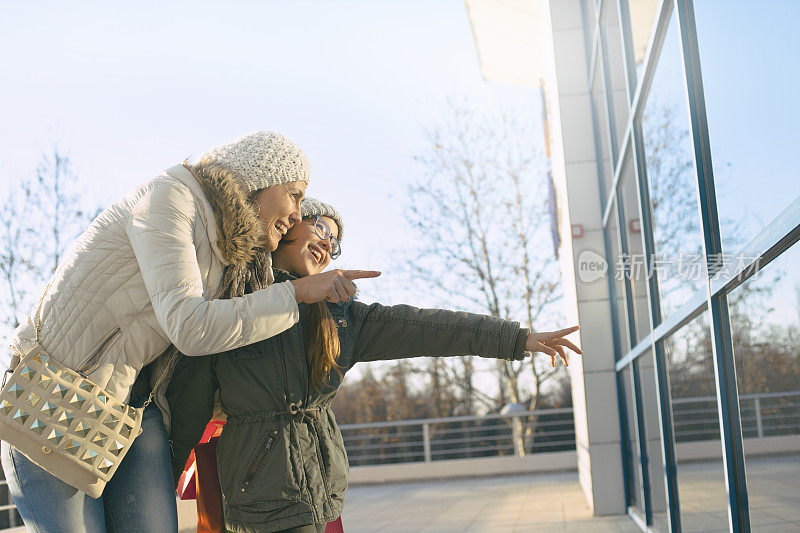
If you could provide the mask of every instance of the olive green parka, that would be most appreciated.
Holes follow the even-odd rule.
[[[222,353],[203,357],[181,357],[166,392],[172,417],[170,440],[173,456],[173,474],[177,480],[212,415],[216,390],[228,420],[216,447],[226,529],[239,533],[270,532],[303,525],[332,521],[341,515],[345,491],[348,485],[349,467],[344,442],[330,405],[342,380],[334,370],[322,391],[316,391],[311,383],[302,325],[309,307],[300,303],[300,323],[272,338]],[[474,355],[511,360],[523,359],[527,329],[514,322],[495,317],[436,309],[421,309],[406,305],[387,306],[353,301],[342,304],[327,304],[337,326],[342,350],[337,361],[343,374],[359,362],[426,356]],[[294,278],[284,271],[275,270],[276,282]]]

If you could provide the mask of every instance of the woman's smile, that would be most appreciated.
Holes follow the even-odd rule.
[[[284,236],[290,227],[290,225],[280,220],[278,220],[275,224],[274,226],[278,232],[280,236]]]
[[[316,244],[310,243],[307,248],[309,249],[314,258],[318,264],[322,264],[325,258],[325,252],[319,248]]]

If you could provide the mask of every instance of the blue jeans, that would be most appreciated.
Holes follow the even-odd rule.
[[[58,479],[33,463],[17,450],[2,442],[2,464],[13,499],[29,531],[46,533],[55,532],[145,532],[161,533],[178,532],[177,511],[168,440],[160,411],[153,403],[145,409],[142,426],[143,432],[137,437],[100,498],[94,499]],[[142,405],[145,398],[140,398],[130,404],[138,407]]]

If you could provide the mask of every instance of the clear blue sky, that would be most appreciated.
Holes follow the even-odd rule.
[[[793,65],[797,61],[787,59],[800,57],[800,33],[796,30],[800,17],[800,2],[793,0],[772,0],[755,3],[745,0],[696,0],[695,4],[701,62],[714,164],[721,218],[739,219],[746,214],[753,223],[739,238],[747,242],[764,226],[800,195],[800,174],[797,163],[797,148],[800,141],[800,102],[795,95],[800,84],[800,71]],[[665,57],[663,63],[678,64],[679,57]],[[726,237],[726,227],[721,231]]]
[[[91,2],[4,3],[0,9],[0,49],[3,65],[0,169],[4,175],[31,173],[42,151],[55,141],[70,154],[75,168],[99,204],[108,204],[161,170],[215,145],[256,129],[269,129],[286,134],[303,148],[312,162],[312,184],[307,193],[334,204],[343,214],[347,230],[341,265],[387,270],[392,268],[398,242],[417,237],[403,233],[399,202],[410,179],[418,173],[412,157],[424,147],[423,128],[434,124],[443,113],[447,97],[468,98],[480,107],[539,105],[536,90],[483,82],[464,3],[460,0],[387,2],[138,2],[126,5]],[[380,286],[391,286],[388,278]]]

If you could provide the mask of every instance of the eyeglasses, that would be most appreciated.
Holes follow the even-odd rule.
[[[329,252],[332,260],[337,259],[341,254],[341,247],[338,239],[332,235],[330,227],[319,215],[314,217],[314,231],[319,238],[325,240],[329,240],[330,244],[330,250]]]

